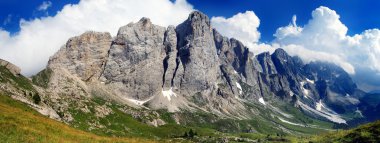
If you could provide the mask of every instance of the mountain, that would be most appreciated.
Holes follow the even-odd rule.
[[[162,27],[154,24],[146,17],[135,23],[130,23],[120,28],[117,35],[113,38],[108,32],[87,32],[69,39],[56,54],[51,57],[46,68],[30,80],[19,74],[20,70],[7,62],[2,62],[0,80],[3,84],[1,90],[14,98],[27,103],[42,114],[80,129],[100,135],[123,136],[134,136],[154,138],[171,138],[180,137],[190,129],[195,131],[201,136],[210,138],[202,138],[196,141],[216,139],[226,134],[233,133],[287,134],[296,135],[320,133],[337,128],[344,128],[379,119],[379,114],[371,114],[379,111],[379,101],[371,100],[370,95],[357,88],[350,75],[337,65],[317,61],[305,63],[298,57],[289,56],[283,49],[278,49],[271,53],[253,53],[238,40],[225,37],[211,27],[209,18],[201,12],[195,11],[189,15],[188,19],[177,26]]]

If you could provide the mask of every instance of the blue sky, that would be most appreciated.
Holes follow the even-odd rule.
[[[189,3],[193,5],[195,9],[199,10],[205,13],[209,16],[219,16],[230,17],[239,12],[243,12],[247,10],[252,10],[260,18],[261,22],[259,29],[261,33],[261,41],[265,42],[273,40],[273,35],[278,27],[283,26],[289,23],[293,15],[297,15],[297,23],[300,25],[304,25],[309,20],[311,16],[310,12],[320,6],[326,6],[336,11],[341,17],[341,21],[349,28],[348,33],[350,35],[360,33],[365,30],[380,27],[380,0],[350,0],[346,1],[340,0],[188,0]],[[22,18],[27,20],[39,17],[46,16],[46,12],[50,15],[54,15],[67,4],[75,4],[79,2],[79,0],[51,0],[52,4],[46,11],[38,11],[38,8],[45,0],[32,0],[25,3],[25,0],[2,0],[0,3],[0,21],[2,25],[0,27],[11,32],[17,32],[19,29],[19,20]],[[11,21],[5,23],[10,15]]]
[[[262,34],[262,40],[268,41],[273,39],[272,35],[273,35],[278,27],[285,25],[289,23],[293,15],[297,15],[297,22],[299,25],[303,25],[309,20],[311,16],[310,12],[320,6],[326,6],[336,11],[341,16],[341,20],[349,29],[348,34],[360,33],[365,30],[373,28],[380,27],[380,0],[221,0],[188,0],[196,8],[210,16],[221,16],[230,17],[239,12],[243,12],[247,10],[251,10],[254,11],[261,21],[259,29]]]
[[[368,91],[380,89],[380,29],[380,0],[374,0],[175,0],[48,0],[0,0],[0,58],[7,60],[22,68],[22,73],[28,76],[35,74],[45,67],[50,57],[71,37],[79,35],[88,30],[104,32],[110,32],[112,36],[116,35],[118,28],[132,22],[138,21],[142,17],[149,17],[154,24],[163,26],[176,25],[184,21],[191,11],[198,10],[208,15],[211,20],[211,25],[223,35],[232,38],[236,38],[246,45],[254,54],[267,51],[272,52],[277,48],[282,48],[293,56],[298,56],[306,62],[319,60],[336,64],[340,66],[351,75],[361,88]]]
[[[8,31],[12,32],[16,32],[20,29],[19,24],[20,19],[25,19],[27,20],[36,18],[48,15],[55,15],[58,11],[62,9],[64,5],[69,4],[75,4],[79,2],[79,0],[51,0],[52,3],[50,7],[45,11],[39,11],[38,8],[45,0],[27,0],[27,2],[24,1],[26,0],[1,0],[0,3],[0,27]],[[10,16],[10,21],[8,20],[9,18]]]

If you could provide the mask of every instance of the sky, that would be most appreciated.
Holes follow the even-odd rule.
[[[320,60],[334,63],[340,66],[351,75],[361,88],[367,91],[380,89],[380,0],[351,0],[347,1],[337,0],[205,0],[66,0],[35,0],[26,2],[22,0],[1,0],[0,5],[0,57],[13,63],[22,68],[22,73],[29,76],[36,73],[45,67],[49,58],[71,37],[79,35],[84,32],[90,30],[104,32],[110,32],[114,37],[119,27],[138,20],[142,17],[150,17],[153,23],[163,26],[176,25],[185,20],[190,12],[196,10],[201,11],[210,17],[212,26],[225,36],[240,40],[255,54],[267,51],[272,52],[277,48],[283,48],[291,55],[300,57],[306,62]]]

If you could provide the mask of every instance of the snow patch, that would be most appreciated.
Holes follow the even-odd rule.
[[[323,106],[322,101],[323,100],[319,100],[319,101],[316,105],[316,110],[321,111]]]
[[[238,73],[235,69],[234,72],[235,74],[239,74]]]
[[[168,89],[170,90],[162,90],[162,93],[164,97],[165,97],[170,101],[172,96],[176,97],[176,95],[172,90],[172,88]]]
[[[243,93],[241,85],[237,82],[236,81],[236,85],[239,90],[239,94],[242,94]]]
[[[357,108],[355,112],[357,113],[362,117],[364,117],[361,111]]]
[[[146,102],[144,101],[143,101],[132,99],[127,98],[127,100],[137,105],[142,105]]]
[[[322,110],[320,111],[316,110],[301,102],[298,102],[298,103],[302,109],[303,109],[311,113],[313,113],[320,116],[325,118],[333,122],[340,123],[345,123],[346,125],[346,121],[339,116],[338,114],[334,113],[330,113]]]
[[[309,80],[311,79],[306,78],[306,81],[312,84],[316,83],[315,82],[314,80]]]
[[[146,100],[141,101],[139,100],[128,98],[124,98],[127,100],[130,102],[131,102],[137,105],[142,105],[151,100],[153,97],[150,98]]]
[[[286,120],[279,117],[277,118],[282,122],[293,125],[300,126],[304,126],[302,127],[306,126],[301,124],[291,122]]]
[[[291,97],[294,96],[294,92],[290,91],[289,94]]]
[[[303,80],[301,83],[300,81],[302,91],[304,95],[305,98],[308,98],[309,94],[309,90],[308,90],[304,88],[305,83]]]
[[[267,105],[266,104],[263,98],[261,96],[259,99],[259,102],[263,104],[263,105]]]

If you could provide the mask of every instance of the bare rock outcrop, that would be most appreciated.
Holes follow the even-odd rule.
[[[108,53],[112,40],[112,38],[108,32],[104,33],[98,32],[87,32],[79,36],[71,38],[68,41],[54,56],[50,58],[48,66],[52,69],[57,68],[64,68],[68,70],[72,74],[78,76],[81,80],[86,81],[90,81],[99,78],[103,70],[106,61],[108,57]]]
[[[217,83],[217,79],[220,75],[219,61],[211,27],[209,18],[204,14],[198,11],[191,13],[186,21],[176,27],[178,43],[177,45],[179,54],[178,56],[180,59],[180,64],[178,69],[176,73],[177,74],[175,78],[180,78],[174,82],[180,82],[178,83],[173,83],[176,85],[180,85],[179,89],[182,94],[187,95],[193,95],[198,92],[203,92],[207,91],[212,90]]]
[[[11,73],[15,75],[19,75],[21,71],[21,69],[15,65],[5,60],[0,59],[0,66],[3,66],[8,69]]]
[[[162,79],[164,72],[163,62],[165,58],[166,54],[164,43],[164,35],[166,28],[152,24],[150,20],[146,18],[142,18],[139,22],[129,24],[120,28],[118,32],[117,36],[112,45],[109,52],[109,56],[104,71],[103,75],[101,80],[106,82],[110,86],[114,87],[121,95],[140,100],[145,99],[157,94],[161,94],[162,83]]]
[[[211,27],[209,18],[203,13],[196,11],[190,14],[187,20],[177,26],[162,27],[154,24],[146,17],[135,23],[130,23],[120,28],[117,35],[114,39],[107,33],[86,32],[80,36],[71,38],[64,47],[50,59],[48,67],[52,69],[54,73],[52,80],[52,90],[61,91],[78,96],[91,93],[88,89],[96,87],[109,91],[103,96],[113,96],[139,106],[155,109],[165,108],[171,111],[177,111],[183,108],[191,110],[198,109],[228,116],[249,118],[251,110],[243,102],[249,102],[266,106],[281,100],[292,104],[303,103],[314,110],[315,106],[324,103],[334,109],[342,109],[342,113],[352,110],[356,106],[357,102],[340,107],[342,101],[351,100],[345,95],[354,95],[358,93],[358,89],[346,73],[339,68],[322,63],[315,63],[305,64],[297,57],[291,57],[283,49],[277,49],[272,55],[268,52],[255,55],[237,39],[224,37]],[[60,89],[64,85],[71,88]],[[155,121],[151,124],[161,124]]]

